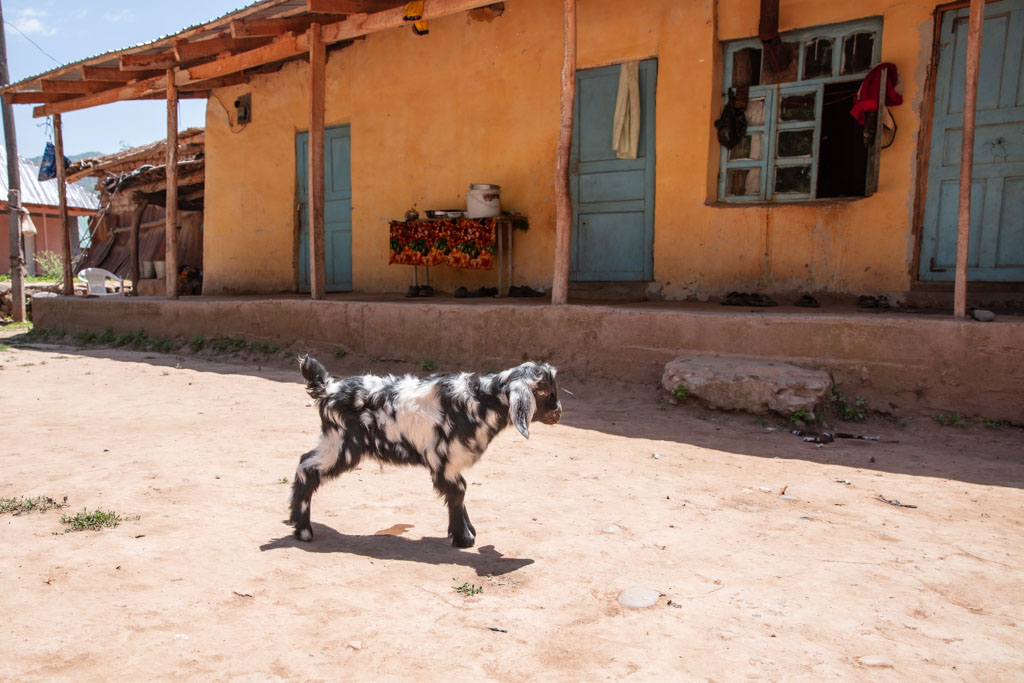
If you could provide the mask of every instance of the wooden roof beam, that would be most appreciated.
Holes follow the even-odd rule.
[[[173,52],[161,52],[157,53],[147,53],[125,54],[120,55],[119,59],[120,69],[124,71],[139,70],[165,70],[170,68],[174,68],[177,64],[177,60]]]
[[[221,54],[225,52],[233,53],[250,50],[263,46],[269,42],[269,38],[264,37],[246,38],[219,37],[191,42],[184,40],[177,40],[174,44],[174,54],[179,62],[187,62]]]
[[[70,99],[74,96],[62,93],[46,93],[39,91],[22,91],[4,93],[3,97],[12,104],[50,104]]]
[[[330,23],[341,20],[345,16],[323,14],[321,15],[310,15],[298,17],[249,20],[236,20],[231,22],[231,35],[236,38],[268,36],[272,37],[287,33],[306,33],[311,23]]]
[[[128,83],[135,80],[151,78],[160,74],[158,70],[146,71],[140,71],[136,70],[128,71],[123,71],[117,67],[96,66],[82,65],[77,68],[81,80],[104,81],[114,83]]]
[[[80,94],[91,94],[117,86],[115,83],[100,81],[81,80],[43,79],[40,84],[43,93]]]
[[[404,7],[405,3],[400,0],[306,0],[306,12],[313,13],[338,14],[349,14],[372,13],[392,9],[400,5]]]
[[[198,82],[224,76],[290,58],[306,52],[307,40],[304,34],[299,36],[288,33],[260,48],[220,58],[208,63],[181,70],[176,74],[176,83],[179,87]]]
[[[37,107],[33,110],[33,116],[38,118],[58,113],[63,113],[124,100],[139,99],[153,90],[162,86],[165,77],[159,76],[143,80],[136,83],[74,98],[63,100]]]

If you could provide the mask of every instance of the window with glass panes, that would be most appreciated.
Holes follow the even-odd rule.
[[[858,87],[869,70],[879,61],[882,23],[880,18],[851,23],[837,24],[781,34],[782,47],[791,59],[785,73],[774,73],[760,41],[755,38],[726,43],[723,102],[730,88],[747,95],[745,114],[747,125],[746,135],[735,147],[721,149],[719,199],[731,202],[758,201],[797,201],[833,197],[866,196],[870,164],[877,164],[877,155],[872,155],[863,129],[849,113]]]

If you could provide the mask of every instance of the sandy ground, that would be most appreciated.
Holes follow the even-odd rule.
[[[534,426],[530,442],[507,430],[469,474],[468,508],[478,531],[477,548],[456,551],[444,538],[447,517],[424,472],[366,466],[324,487],[313,500],[314,543],[294,542],[284,521],[289,480],[299,455],[314,442],[319,421],[292,368],[246,360],[52,347],[0,350],[0,404],[3,414],[0,496],[67,496],[70,511],[112,509],[126,518],[116,529],[61,534],[60,511],[0,517],[0,653],[0,678],[7,680],[595,680],[606,679],[665,680],[1024,680],[1024,431],[942,427],[924,415],[903,426],[881,419],[848,428],[882,436],[882,442],[842,441],[819,448],[755,418],[661,405],[658,390],[563,376],[563,424]],[[323,358],[338,373],[412,369],[406,364]],[[653,607],[632,610],[618,604],[619,593],[637,585],[663,594]],[[470,597],[453,590],[467,582],[484,590]],[[877,500],[880,494],[918,507],[895,507]]]

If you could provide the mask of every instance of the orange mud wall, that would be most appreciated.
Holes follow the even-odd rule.
[[[799,290],[856,293],[906,292],[910,285],[917,148],[925,78],[931,52],[934,4],[910,5],[884,0],[841,3],[783,0],[780,31],[883,15],[882,59],[898,64],[904,84],[904,104],[892,110],[900,129],[894,145],[882,152],[878,193],[866,199],[736,207],[716,204],[719,147],[712,128],[721,104],[720,41],[756,36],[759,0],[708,0],[682,3],[675,0],[578,0],[579,69],[638,59],[658,57],[654,262],[655,280],[648,289],[652,297],[705,299],[736,288],[772,292]],[[430,22],[430,34],[419,38],[406,28],[375,34],[328,55],[326,125],[352,125],[353,282],[356,292],[401,292],[412,282],[410,266],[388,266],[388,218],[400,218],[414,202],[418,209],[465,207],[465,191],[472,181],[501,184],[503,208],[521,211],[530,218],[530,232],[516,234],[513,283],[549,289],[553,270],[555,160],[562,51],[561,3],[548,0],[506,0],[504,16],[482,21],[465,13]],[[295,135],[308,128],[308,63],[296,62],[244,85],[216,90],[208,103],[204,294],[288,292],[297,290]],[[431,284],[443,291],[494,284],[496,272],[442,268],[431,268]],[[252,92],[253,121],[241,129],[230,127],[224,107],[244,92]]]

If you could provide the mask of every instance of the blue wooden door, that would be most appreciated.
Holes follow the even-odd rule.
[[[968,279],[975,281],[1024,281],[1024,66],[1024,0],[1005,0],[986,4],[979,77],[971,197],[970,234],[968,257]],[[955,276],[959,174],[962,134],[968,7],[943,13],[942,18],[919,274],[922,280],[953,280]]]
[[[657,60],[642,61],[639,68],[641,119],[637,159],[618,159],[612,146],[613,126],[620,67],[616,65],[579,71],[577,75],[577,89],[571,161],[571,187],[574,211],[571,258],[571,279],[577,281],[644,281],[653,279],[653,254],[655,143],[655,96]]]
[[[345,125],[326,129],[324,157],[325,170],[325,291],[352,291],[352,229],[351,214],[350,127]],[[308,133],[304,132],[296,136],[296,150],[299,206],[300,215],[299,266],[300,291],[310,292],[309,257],[308,182]]]

